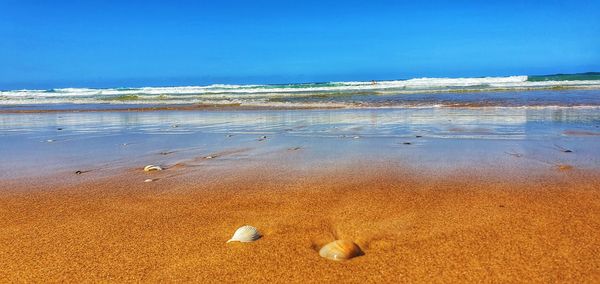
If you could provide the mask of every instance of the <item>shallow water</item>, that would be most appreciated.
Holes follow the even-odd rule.
[[[167,167],[182,163],[193,166],[223,166],[274,161],[280,161],[300,167],[310,167],[342,164],[360,160],[391,161],[420,171],[476,167],[499,168],[516,170],[524,168],[553,168],[563,164],[585,169],[599,168],[600,164],[600,113],[596,108],[504,108],[425,108],[389,109],[191,111],[48,113],[20,114],[0,114],[0,151],[2,155],[1,176],[5,178],[33,175],[42,175],[80,170],[104,171],[126,169],[151,164],[159,164]],[[218,156],[208,162],[203,156]]]
[[[403,108],[412,107],[500,106],[509,107],[570,107],[575,106],[600,107],[600,75],[596,74],[586,80],[571,80],[529,81],[527,76],[494,77],[484,78],[423,78],[373,83],[369,82],[339,82],[275,85],[220,85],[176,87],[115,88],[102,89],[74,88],[43,90],[22,90],[0,91],[0,111],[59,109],[98,109],[132,107],[144,107],[162,105],[187,105],[200,104],[205,105],[253,107],[315,108],[334,107],[348,108],[399,107]]]

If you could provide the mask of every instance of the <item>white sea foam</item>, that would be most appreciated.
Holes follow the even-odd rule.
[[[346,95],[376,95],[380,96],[391,95],[458,92],[517,91],[545,89],[600,89],[600,80],[550,81],[528,81],[528,76],[511,76],[507,77],[461,78],[418,78],[406,80],[371,82],[338,82],[306,84],[258,85],[227,85],[219,84],[204,86],[121,88],[94,89],[90,88],[65,88],[49,90],[13,90],[0,92],[0,105],[30,104],[59,104],[64,103],[87,104],[101,103],[120,104],[187,104],[194,103],[255,105],[294,104],[298,107],[307,104],[332,103],[327,100]],[[318,95],[324,102],[276,101],[280,99],[313,97]],[[343,105],[350,104],[338,102]]]

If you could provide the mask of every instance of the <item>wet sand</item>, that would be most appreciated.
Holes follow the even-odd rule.
[[[328,168],[300,169],[274,161],[242,167],[227,166],[193,171],[185,167],[172,168],[162,172],[149,174],[134,168],[112,176],[75,179],[71,176],[60,176],[45,182],[38,180],[1,180],[0,206],[0,282],[108,281],[295,282],[347,281],[352,282],[392,282],[396,281],[425,282],[600,282],[600,178],[599,172],[583,170],[524,172],[519,176],[507,176],[500,172],[483,174],[475,168],[446,175],[423,175],[406,167],[370,161],[357,161]],[[317,251],[323,244],[336,239],[348,239],[357,243],[366,254],[342,263],[320,258]],[[253,224],[263,232],[263,238],[253,243],[225,243],[238,226]],[[143,183],[146,178],[157,178],[155,182]]]
[[[156,104],[152,105],[136,104],[125,104],[121,105],[105,104],[95,104],[82,106],[78,105],[61,105],[55,106],[41,105],[43,106],[31,105],[5,106],[0,105],[0,114],[22,114],[65,113],[80,113],[103,112],[145,112],[168,111],[233,111],[256,110],[300,110],[323,109],[341,109],[345,107],[341,106],[306,106],[302,105],[296,106],[288,106],[284,105],[280,106],[241,105],[238,103],[230,104],[186,104],[176,105],[170,104],[164,105]]]
[[[116,281],[279,282],[544,282],[600,282],[600,144],[598,111],[589,109],[436,109],[187,111],[0,114],[0,282]],[[347,239],[357,243],[366,254],[342,263],[320,258],[318,248],[335,239]],[[252,244],[226,243],[237,227],[248,224],[259,228],[265,237]],[[144,173],[142,168],[151,163],[167,169],[157,173]]]

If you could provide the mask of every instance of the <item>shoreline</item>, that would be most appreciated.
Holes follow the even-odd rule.
[[[541,110],[546,109],[550,110],[557,109],[600,109],[600,105],[519,105],[515,106],[495,104],[463,103],[465,104],[441,105],[416,105],[412,106],[400,105],[355,106],[343,106],[339,105],[325,106],[306,106],[302,105],[294,106],[254,106],[248,105],[244,106],[238,105],[212,105],[196,104],[153,106],[146,107],[140,106],[131,107],[97,108],[85,108],[86,104],[80,104],[81,108],[57,109],[0,109],[0,114],[18,114],[73,113],[134,112],[150,112],[173,111],[220,111],[224,112],[239,111],[302,111],[313,110],[317,111],[322,110],[381,110],[424,109],[479,110],[477,109],[524,109]]]
[[[62,113],[114,112],[142,112],[165,111],[233,111],[238,110],[242,111],[249,110],[322,110],[343,109],[343,107],[302,107],[304,106],[290,107],[262,106],[242,106],[234,104],[230,105],[187,104],[183,105],[175,105],[153,106],[146,107],[140,106],[133,107],[93,109],[78,108],[76,109],[38,109],[18,110],[0,109],[0,114],[11,114]]]
[[[507,91],[491,90],[472,92],[428,92],[404,94],[400,92],[393,92],[389,94],[382,94],[375,92],[367,92],[323,95],[318,92],[298,93],[297,96],[281,94],[254,94],[242,95],[234,93],[229,97],[225,94],[221,95],[207,94],[205,98],[200,94],[173,94],[166,100],[155,99],[152,94],[133,94],[137,99],[120,101],[118,96],[109,94],[95,96],[108,96],[104,98],[88,98],[78,101],[78,97],[65,96],[64,100],[44,97],[41,93],[39,102],[27,105],[28,100],[16,101],[10,104],[0,104],[0,114],[25,113],[114,112],[118,111],[139,112],[162,111],[200,111],[289,110],[379,109],[445,108],[450,109],[522,108],[554,108],[559,109],[600,108],[598,97],[599,89],[551,89],[549,90],[517,90]],[[112,96],[116,96],[113,101],[108,100]],[[473,96],[476,92],[480,96]]]

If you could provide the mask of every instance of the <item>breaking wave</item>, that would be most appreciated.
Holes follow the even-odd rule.
[[[256,106],[275,106],[280,105],[304,107],[308,105],[342,107],[368,106],[374,101],[385,101],[388,106],[399,106],[406,105],[405,98],[410,98],[410,94],[420,95],[502,92],[520,92],[536,90],[562,90],[585,89],[600,90],[600,73],[583,73],[581,74],[563,74],[539,76],[524,76],[465,78],[419,78],[404,80],[383,81],[306,83],[296,84],[261,85],[231,85],[217,84],[204,86],[156,87],[128,88],[107,88],[103,89],[87,88],[67,88],[44,90],[16,90],[0,91],[0,105],[61,104],[194,104]]]

